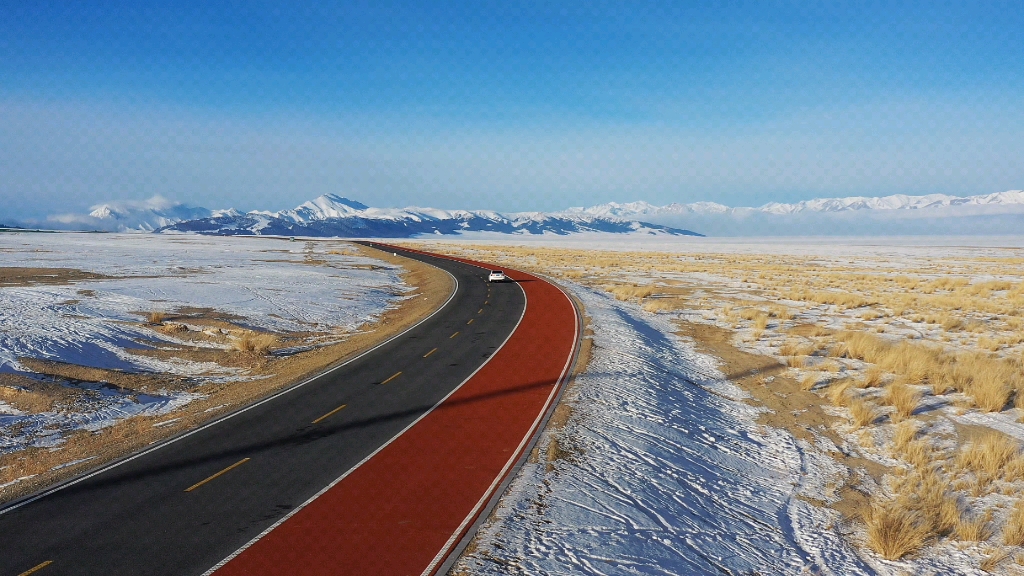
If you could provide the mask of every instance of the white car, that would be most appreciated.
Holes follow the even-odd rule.
[[[502,270],[491,270],[488,277],[488,282],[503,282],[509,280]]]

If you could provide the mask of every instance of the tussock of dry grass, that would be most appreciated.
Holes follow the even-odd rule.
[[[647,311],[654,313],[672,311],[678,310],[686,306],[685,300],[678,298],[649,298],[642,303],[642,308]]]
[[[1024,546],[1024,500],[1018,500],[1008,517],[1003,529],[1003,540],[1004,544],[1014,546]]]
[[[849,395],[849,391],[854,383],[849,379],[843,379],[832,383],[829,387],[828,393],[830,401],[833,405],[838,407],[842,406],[846,406]]]
[[[942,536],[951,533],[961,519],[962,509],[959,499],[953,491],[948,479],[933,466],[918,467],[895,485],[898,505],[919,514],[921,518],[921,526],[930,535]]]
[[[780,320],[789,320],[793,318],[793,314],[791,310],[785,306],[779,305],[773,305],[769,308],[768,312],[770,316],[777,318]]]
[[[886,391],[885,398],[886,403],[894,407],[896,416],[897,415],[901,418],[906,418],[912,415],[918,406],[922,395],[919,391],[914,389],[906,384],[901,382],[896,382],[890,386]]]
[[[147,323],[155,325],[159,325],[163,323],[166,317],[166,313],[161,311],[151,311],[147,316]]]
[[[859,428],[873,424],[879,418],[880,414],[879,410],[871,403],[860,398],[851,398],[848,402],[849,408],[854,425]]]
[[[910,442],[916,439],[919,426],[917,422],[912,420],[905,420],[894,427],[893,442],[893,446],[896,451],[903,451]]]
[[[986,572],[994,572],[1003,562],[1009,558],[1010,554],[1007,550],[1001,548],[997,548],[984,558],[980,564],[981,569]]]
[[[987,540],[992,536],[992,532],[990,524],[991,516],[991,512],[973,517],[962,516],[954,529],[957,538],[963,541],[976,542],[982,542]]]
[[[907,443],[904,447],[902,451],[903,460],[915,467],[917,469],[926,469],[931,465],[935,458],[935,451],[929,442],[923,439],[919,439]]]
[[[801,389],[808,391],[812,390],[817,384],[819,380],[818,375],[814,373],[811,373],[804,376],[800,381]]]
[[[922,549],[929,536],[929,531],[925,520],[919,512],[910,509],[898,502],[874,503],[864,516],[867,529],[867,546],[887,560],[897,560]]]
[[[885,372],[879,368],[873,366],[864,372],[864,377],[862,381],[862,388],[880,387],[885,381]]]
[[[956,465],[959,470],[973,472],[977,478],[978,484],[982,487],[995,479],[1003,478],[1021,467],[1016,463],[1020,458],[1020,444],[1004,434],[993,431],[981,436],[963,447],[957,457]]]
[[[272,348],[278,345],[279,341],[278,337],[272,334],[243,331],[232,343],[232,348],[238,352],[259,355],[265,355],[269,354]]]
[[[640,285],[617,285],[608,287],[607,290],[619,300],[625,301],[630,300],[641,300],[650,296],[655,292],[654,287],[649,285],[645,286],[639,286]]]
[[[844,332],[837,336],[843,345],[839,350],[842,355],[872,363],[879,369],[892,372],[902,377],[905,382],[916,383],[928,382],[935,393],[940,394],[951,388],[969,394],[979,408],[985,411],[999,411],[1005,408],[1014,389],[1021,388],[1024,383],[1019,372],[1011,362],[990,358],[981,354],[962,353],[954,356],[945,354],[935,347],[907,342],[893,343],[863,332]]]

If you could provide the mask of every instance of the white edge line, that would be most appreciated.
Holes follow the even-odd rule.
[[[434,558],[430,565],[422,572],[420,576],[429,576],[447,556],[454,545],[461,537],[463,531],[473,520],[483,506],[491,497],[496,487],[502,480],[510,468],[519,458],[524,447],[532,437],[538,425],[545,415],[553,398],[563,383],[575,355],[577,339],[579,332],[579,320],[575,305],[564,291],[555,284],[548,282],[550,285],[554,286],[566,297],[574,311],[574,329],[573,344],[562,372],[552,389],[543,407],[519,445],[510,458],[471,511],[449,538],[443,547]]]
[[[468,377],[425,412],[383,444],[335,480],[319,491],[307,500],[274,523],[234,552],[206,571],[200,576],[209,576],[235,558],[268,534],[328,491],[396,440],[420,421],[431,413],[451,396],[459,390],[494,358],[515,333],[525,315],[527,306],[525,290],[517,284],[524,296],[524,304],[523,311],[515,326],[503,342],[488,359],[471,373]],[[464,264],[469,263],[459,260],[454,260]],[[470,264],[482,269],[483,267]]]
[[[348,365],[403,336],[445,309],[457,293],[459,288],[459,282],[451,273],[438,267],[434,266],[449,275],[455,283],[453,291],[443,305],[429,315],[400,333],[380,343],[358,355],[338,365],[299,383],[278,392],[255,403],[244,407],[203,425],[197,428],[149,447],[131,456],[107,465],[85,475],[63,483],[39,493],[25,500],[17,502],[0,509],[0,515],[4,514],[31,503],[78,483],[108,471],[150,453],[175,443],[197,433],[226,421],[234,417],[300,388],[316,380]]]

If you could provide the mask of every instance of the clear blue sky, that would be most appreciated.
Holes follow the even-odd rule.
[[[434,2],[428,3],[344,2],[333,8],[253,1],[184,3],[8,1],[0,6],[0,220],[82,210],[100,201],[162,196],[208,207],[283,209],[328,191],[373,204],[532,210],[641,199],[656,203],[714,200],[734,206],[825,196],[942,193],[974,195],[1024,186],[1024,4],[1007,3],[725,2],[680,8],[681,2]]]

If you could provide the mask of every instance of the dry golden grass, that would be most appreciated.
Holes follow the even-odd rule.
[[[900,506],[918,513],[922,520],[922,526],[931,535],[943,536],[952,532],[961,518],[962,510],[959,499],[952,489],[949,480],[932,465],[917,468],[895,483],[896,499]]]
[[[1024,500],[1018,500],[1015,504],[1013,509],[1009,515],[1003,529],[1003,540],[1004,544],[1012,546],[1024,546]]]
[[[753,321],[758,318],[762,316],[767,317],[767,314],[761,310],[756,308],[746,308],[739,311],[737,315],[744,320]]]
[[[654,313],[679,310],[686,307],[686,301],[680,298],[648,298],[642,305],[643,310]]]
[[[866,388],[879,387],[884,383],[885,377],[885,372],[879,368],[872,366],[865,371],[861,387]]]
[[[954,533],[959,540],[971,542],[982,542],[988,540],[992,535],[992,531],[990,523],[991,517],[991,512],[990,512],[973,517],[969,517],[963,514],[954,529]]]
[[[755,317],[753,323],[753,328],[755,332],[759,331],[763,332],[767,328],[769,320],[768,315],[762,312]]]
[[[989,555],[984,558],[980,564],[981,569],[986,572],[995,572],[1002,563],[1009,558],[1010,554],[1007,550],[1000,548],[995,548]]]
[[[879,410],[873,404],[858,397],[855,397],[848,400],[848,404],[854,426],[859,428],[873,424],[879,418],[880,414]]]
[[[637,299],[641,300],[650,296],[655,292],[654,287],[649,285],[645,286],[639,286],[640,285],[620,285],[608,286],[607,291],[614,295],[616,299],[624,301]]]
[[[800,386],[802,390],[808,391],[812,390],[818,383],[819,379],[818,375],[815,373],[811,373],[803,376],[803,377],[800,381]]]
[[[924,470],[929,468],[935,459],[935,451],[930,443],[923,439],[918,439],[907,443],[902,450],[902,454],[903,460],[910,464],[915,468],[919,470]]]
[[[895,414],[900,418],[905,418],[913,415],[919,404],[922,396],[921,392],[901,382],[897,382],[889,386],[884,397],[887,404],[893,406],[895,410]]]
[[[941,394],[951,389],[969,394],[979,408],[985,411],[1000,411],[1006,406],[1014,389],[1022,387],[1022,377],[1012,362],[996,359],[977,353],[945,354],[936,347],[906,342],[892,343],[878,337],[862,332],[845,332],[836,336],[843,346],[833,349],[840,354],[874,364],[877,369],[895,373],[908,383],[929,383],[934,393]]]
[[[915,420],[905,420],[894,427],[893,438],[893,446],[895,451],[902,452],[910,442],[916,439],[920,425]]]
[[[828,391],[828,395],[830,400],[833,405],[839,407],[847,405],[848,396],[853,383],[850,379],[843,379],[830,384]]]
[[[162,311],[151,311],[147,316],[147,323],[155,325],[159,325],[163,323],[166,317],[166,313]]]
[[[1020,445],[1014,440],[1002,433],[991,431],[984,434],[962,447],[956,459],[955,464],[958,470],[973,472],[976,477],[979,487],[983,487],[995,479],[1006,477],[1007,473],[1017,468],[1016,461],[1020,459]]]
[[[238,352],[259,355],[267,355],[271,352],[272,348],[279,344],[279,340],[277,336],[267,333],[259,333],[247,330],[242,332],[232,343],[232,349]]]
[[[826,372],[833,373],[833,374],[838,373],[842,370],[842,365],[838,362],[834,360],[829,360],[824,362],[820,364],[820,369]]]
[[[867,532],[867,546],[887,560],[898,560],[921,549],[929,537],[930,533],[925,520],[919,512],[910,509],[898,502],[874,503],[864,515]]]

